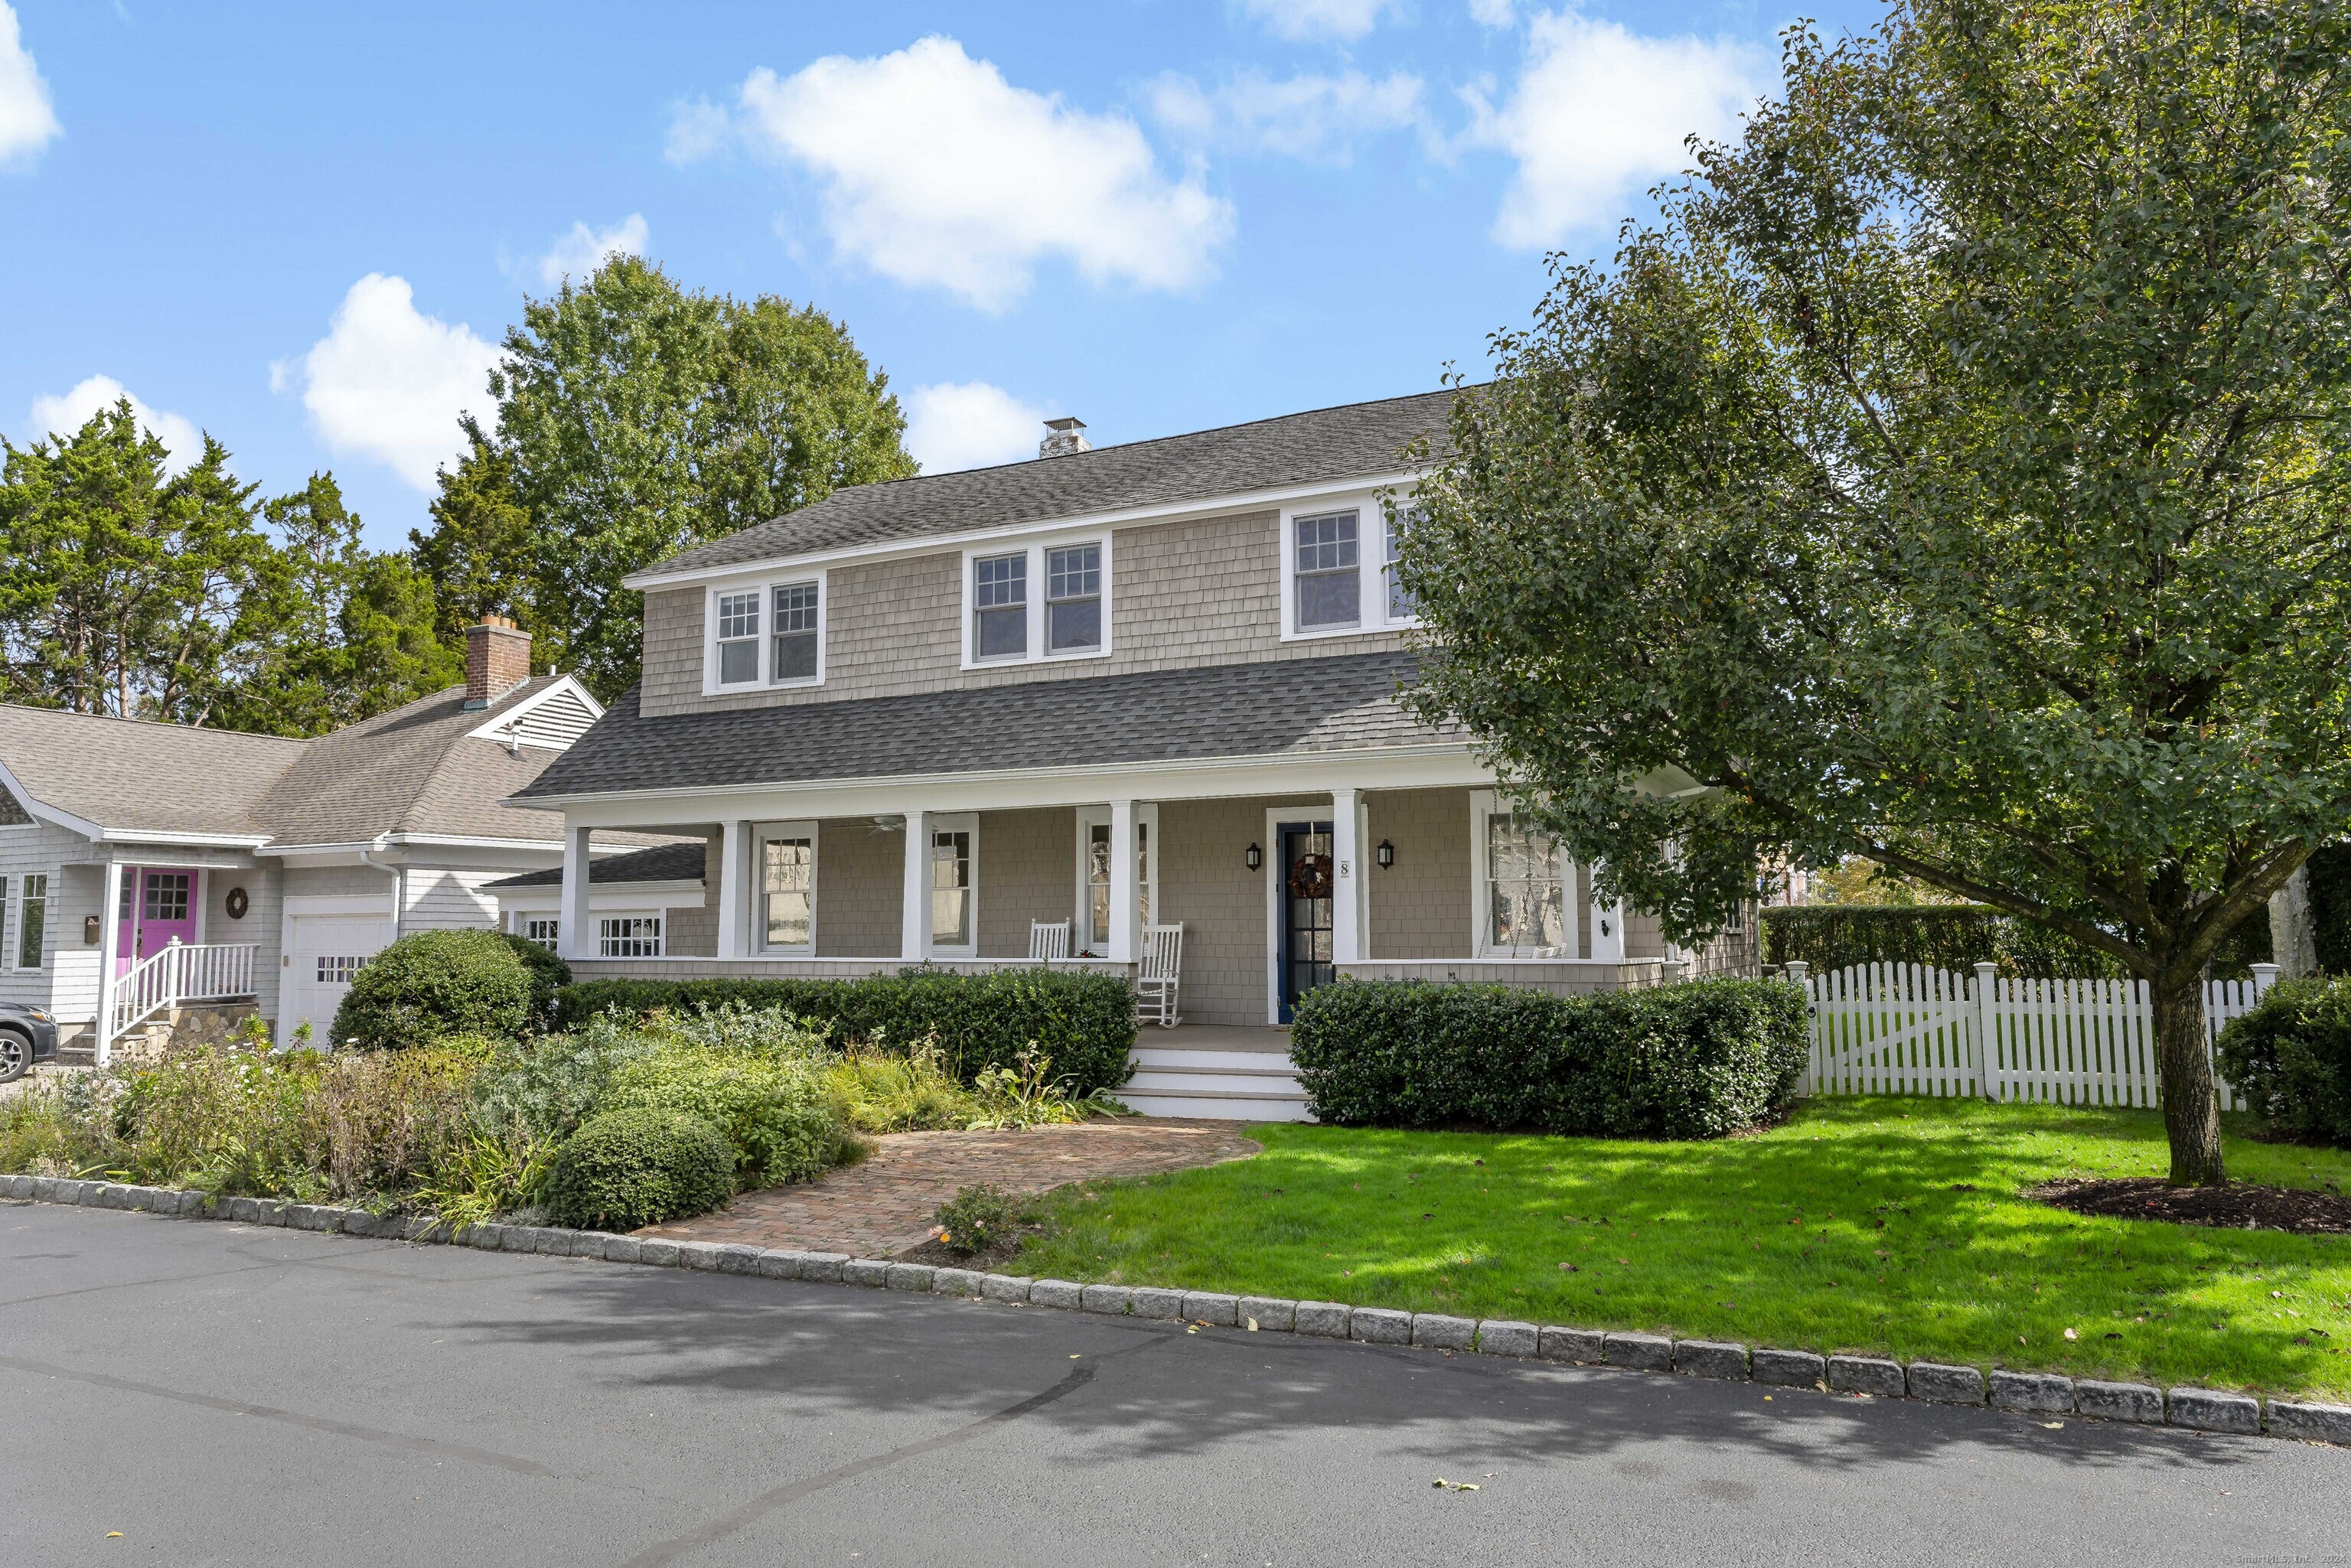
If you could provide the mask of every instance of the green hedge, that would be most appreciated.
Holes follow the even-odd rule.
[[[1500,986],[1344,980],[1311,990],[1297,1008],[1290,1054],[1320,1120],[1339,1124],[1431,1127],[1462,1124],[1568,1134],[1713,1137],[1756,1124],[1790,1103],[1807,1058],[1806,1004],[1797,988],[1779,981],[1719,979],[1573,998]]]
[[[329,1030],[332,1043],[369,1049],[391,1049],[427,1043],[446,1035],[478,1035],[510,1040],[520,1035],[528,1018],[532,987],[531,973],[507,937],[483,930],[434,930],[402,936],[381,950],[357,972]]]
[[[2317,960],[2323,971],[2335,975],[2351,974],[2351,843],[2325,846],[2314,853],[2306,866]]]
[[[2011,977],[2122,977],[2125,972],[2116,959],[2064,936],[1990,907],[1972,905],[1873,906],[1835,904],[1767,908],[1762,911],[1763,963],[1775,966],[1800,959],[1819,972],[1871,963],[1907,963],[1963,972],[1986,960]],[[2272,946],[2266,909],[2241,923],[2223,943],[2213,962],[2215,977],[2244,977],[2251,963],[2270,962]]]
[[[724,1134],[705,1120],[674,1109],[636,1106],[591,1117],[559,1148],[550,1167],[547,1191],[549,1209],[558,1223],[577,1228],[623,1232],[666,1220],[708,1212],[725,1205],[734,1193],[735,1152]]]
[[[2219,1041],[2220,1070],[2250,1107],[2287,1134],[2351,1147],[2351,977],[2319,977],[2279,983],[2270,988],[2257,1007],[2225,1026]]]
[[[925,967],[912,968],[853,980],[778,978],[717,978],[682,980],[597,979],[568,986],[558,995],[558,1027],[569,1028],[610,1010],[635,1019],[656,1009],[682,1010],[737,1001],[760,1009],[779,1007],[806,1022],[830,1024],[837,1040],[903,1048],[935,1034],[952,1070],[967,1083],[987,1067],[1016,1067],[1020,1051],[1033,1040],[1050,1059],[1053,1076],[1071,1079],[1073,1098],[1124,1082],[1135,1034],[1132,985],[1122,977],[1076,970],[1019,968],[968,975]]]

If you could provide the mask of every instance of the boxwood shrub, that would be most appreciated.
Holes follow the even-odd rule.
[[[2309,977],[2273,985],[2252,1010],[2228,1023],[2219,1040],[2219,1069],[2248,1104],[2275,1128],[2293,1136],[2351,1146],[2351,977]]]
[[[708,1122],[678,1110],[642,1105],[590,1117],[559,1149],[549,1170],[546,1190],[550,1215],[558,1223],[577,1228],[625,1232],[647,1225],[707,1212],[724,1205],[734,1192],[735,1153],[725,1134]]]
[[[411,934],[392,943],[360,969],[338,1010],[330,1031],[332,1043],[381,1050],[420,1044],[448,1035],[484,1035],[510,1040],[519,1035],[528,1020],[532,989],[531,974],[507,937],[485,930],[438,930]]]
[[[835,1040],[903,1048],[935,1033],[951,1070],[965,1082],[989,1067],[1016,1067],[1020,1051],[1033,1040],[1050,1059],[1053,1076],[1070,1079],[1074,1097],[1124,1082],[1135,1034],[1133,986],[1123,977],[1083,971],[1022,967],[971,975],[920,967],[853,980],[800,978],[596,979],[568,986],[558,995],[558,1027],[574,1028],[588,1019],[614,1010],[632,1019],[658,1009],[679,1011],[737,1001],[760,1009],[779,1007],[805,1022],[831,1024]]]
[[[1717,979],[1572,998],[1504,986],[1344,980],[1311,990],[1296,1009],[1290,1052],[1317,1116],[1326,1123],[1415,1128],[1465,1124],[1571,1134],[1687,1138],[1718,1136],[1758,1123],[1791,1102],[1806,1060],[1805,1001],[1795,987],[1771,980]]]

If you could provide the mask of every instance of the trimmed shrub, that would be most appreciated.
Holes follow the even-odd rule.
[[[582,1124],[556,1155],[547,1183],[548,1207],[558,1223],[577,1228],[624,1232],[664,1221],[705,1213],[725,1205],[733,1193],[734,1155],[724,1134],[705,1120],[677,1110],[639,1106],[597,1115]]]
[[[394,941],[359,971],[336,1015],[331,1032],[332,1041],[369,1049],[388,1049],[424,1043],[443,1036],[477,1034],[510,1039],[519,1035],[528,1019],[531,992],[530,973],[507,940],[496,933],[474,929],[418,932]]]
[[[760,978],[670,981],[601,979],[568,986],[559,996],[559,1025],[569,1029],[607,1011],[635,1019],[661,1009],[681,1013],[735,1001],[754,1009],[779,1009],[808,1023],[830,1026],[834,1040],[904,1051],[935,1035],[946,1068],[967,1084],[987,1068],[1021,1069],[1021,1052],[1032,1043],[1050,1059],[1051,1073],[1075,1100],[1125,1082],[1134,1034],[1133,986],[1123,977],[1083,971],[1019,968],[969,975],[927,967],[911,967],[893,974],[851,980]]]
[[[2249,1106],[2281,1132],[2351,1147],[2351,978],[2312,977],[2275,984],[2252,1010],[2228,1023],[2220,1035],[2218,1051],[2220,1070]]]
[[[1887,906],[1823,904],[1762,909],[1763,963],[1776,966],[1801,959],[1819,973],[1868,963],[1907,963],[1965,973],[1979,962],[1993,962],[2004,977],[2126,977],[2116,959],[2060,934],[1990,907],[1976,905]],[[2226,936],[2213,959],[2214,977],[2245,978],[2251,964],[2271,962],[2272,946],[2266,909],[2251,915]]]
[[[1581,1135],[1714,1137],[1753,1124],[1789,1104],[1803,1068],[1807,1047],[1805,1003],[1796,988],[1776,980],[1714,979],[1570,998],[1503,986],[1344,980],[1311,990],[1296,1010],[1290,1051],[1318,1117],[1326,1123],[1414,1128],[1463,1124]]]
[[[690,1113],[722,1130],[731,1145],[737,1180],[744,1187],[778,1186],[810,1178],[862,1153],[846,1103],[830,1089],[815,1065],[788,1058],[689,1045],[665,1045],[618,1062],[601,1104],[606,1109],[660,1108]]]
[[[546,1032],[553,1027],[558,995],[562,988],[572,983],[570,967],[560,956],[539,943],[508,933],[502,933],[503,939],[510,945],[523,963],[529,978],[530,988],[526,1026],[532,1032]]]
[[[1022,1198],[990,1182],[960,1186],[954,1198],[940,1207],[934,1216],[942,1231],[939,1240],[952,1250],[967,1256],[988,1250],[1017,1237],[1029,1218],[1030,1206]]]

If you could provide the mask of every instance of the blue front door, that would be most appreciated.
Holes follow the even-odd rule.
[[[1330,821],[1301,821],[1279,824],[1276,871],[1281,881],[1277,891],[1280,937],[1279,1019],[1283,1024],[1291,1022],[1295,1005],[1307,990],[1333,979],[1332,825]]]

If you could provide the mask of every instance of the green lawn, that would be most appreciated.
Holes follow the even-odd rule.
[[[1650,1143],[1262,1125],[1263,1155],[1217,1167],[1068,1189],[1049,1200],[1050,1227],[1020,1257],[1020,1272],[1741,1340],[1758,1343],[2288,1392],[2351,1395],[2351,1239],[2080,1218],[2019,1198],[2019,1191],[2064,1175],[2161,1175],[2166,1151],[2157,1115],[1886,1097],[1808,1103],[1788,1124],[1763,1134],[1713,1143]],[[2236,1179],[2344,1190],[2351,1184],[2351,1153],[2231,1140],[2227,1155]]]

